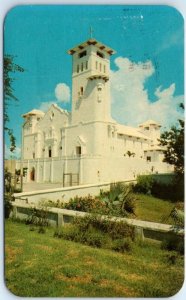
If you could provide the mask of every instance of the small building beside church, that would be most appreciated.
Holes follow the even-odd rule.
[[[22,132],[22,147],[21,168],[23,168],[24,180],[27,182],[31,181],[42,182],[61,182],[63,186],[104,182],[114,182],[135,179],[138,174],[161,173],[167,173],[173,170],[171,166],[163,162],[163,148],[158,145],[158,141],[161,125],[152,120],[146,121],[135,128],[119,124],[111,118],[110,81],[110,58],[116,51],[93,38],[91,38],[67,51],[72,57],[72,111],[68,112],[53,103],[46,113],[35,109],[23,115],[24,121]]]

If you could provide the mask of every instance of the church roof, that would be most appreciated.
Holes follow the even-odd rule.
[[[111,55],[116,53],[113,49],[107,46],[101,42],[100,42],[93,38],[91,38],[86,41],[72,48],[67,51],[68,54],[72,55],[76,52],[82,50],[86,47],[90,45],[97,45],[95,46],[99,48],[99,49],[104,51]]]
[[[140,127],[149,126],[150,125],[154,125],[160,127],[162,126],[155,121],[153,120],[148,120],[143,123],[138,126]]]
[[[35,109],[34,109],[29,112],[22,115],[22,117],[31,116],[32,115],[36,115],[43,116],[45,113],[43,111]]]
[[[151,140],[151,138],[150,138],[144,134],[140,132],[138,128],[130,127],[125,125],[119,124],[117,124],[118,132],[120,134],[122,134],[133,137],[140,138],[147,140]]]

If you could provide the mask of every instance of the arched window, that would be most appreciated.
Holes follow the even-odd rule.
[[[81,146],[77,146],[76,149],[76,154],[77,156],[81,156],[82,152],[81,150]]]
[[[52,151],[51,146],[49,146],[48,151],[48,157],[51,158],[52,156]]]

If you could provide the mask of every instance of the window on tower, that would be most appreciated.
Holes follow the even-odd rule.
[[[82,51],[84,52],[79,53],[79,58],[81,58],[87,55],[87,51]]]
[[[83,71],[83,62],[81,65],[81,71]]]
[[[80,90],[80,94],[83,95],[83,87],[81,87]]]
[[[86,61],[86,71],[88,68],[88,61]]]
[[[106,66],[104,64],[104,73],[106,73]]]
[[[77,73],[79,73],[79,65],[77,65]]]
[[[96,65],[96,71],[98,68],[98,62],[96,61],[95,67]]]

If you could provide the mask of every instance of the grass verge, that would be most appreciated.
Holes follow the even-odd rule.
[[[136,215],[136,218],[144,221],[148,221],[162,223],[174,224],[173,220],[170,219],[172,218],[168,218],[172,209],[175,207],[175,204],[170,202],[170,201],[160,199],[149,195],[141,194],[136,194],[136,207],[135,211]]]
[[[25,297],[166,297],[174,295],[182,286],[184,274],[183,256],[177,254],[173,264],[170,259],[170,252],[161,249],[159,244],[155,244],[143,243],[142,245],[136,244],[132,253],[126,253],[122,254],[109,250],[94,248],[69,241],[53,238],[54,229],[48,227],[45,234],[40,234],[36,231],[29,231],[29,227],[23,224],[7,220],[5,226],[5,281],[8,289],[15,295]]]

